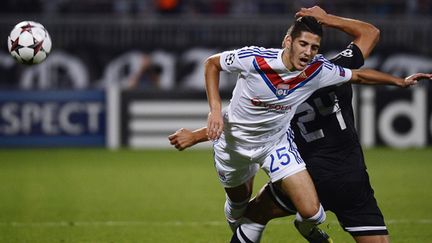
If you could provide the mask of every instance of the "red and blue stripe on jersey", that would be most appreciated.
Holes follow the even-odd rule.
[[[305,70],[295,77],[285,80],[283,80],[277,72],[273,70],[263,57],[259,56],[255,56],[253,63],[254,67],[274,94],[280,99],[285,97],[300,87],[304,86],[308,82],[314,78],[322,69],[323,61],[318,60],[310,64]],[[277,93],[279,85],[287,86],[288,91],[285,95],[280,95]]]

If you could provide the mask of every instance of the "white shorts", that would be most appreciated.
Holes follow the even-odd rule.
[[[276,142],[257,147],[251,147],[247,148],[238,146],[228,146],[223,135],[214,145],[214,155],[215,165],[220,181],[225,188],[235,187],[245,183],[255,175],[260,167],[266,172],[272,182],[277,181],[306,169],[305,164],[302,159],[293,140],[292,132],[291,130],[286,133]]]

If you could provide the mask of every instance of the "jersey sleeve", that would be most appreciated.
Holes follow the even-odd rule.
[[[231,73],[235,73],[248,72],[252,65],[253,57],[254,56],[247,53],[253,52],[249,50],[257,47],[243,47],[243,48],[230,51],[226,51],[221,53],[220,56],[220,64],[223,70]]]
[[[321,88],[333,85],[344,83],[350,80],[352,76],[352,73],[350,69],[344,68],[340,66],[330,62],[330,61],[324,58],[322,58],[323,64],[321,65],[323,65],[321,73],[321,78],[319,84],[319,88]]]
[[[358,46],[353,43],[350,43],[345,50],[344,50],[339,53],[334,57],[330,59],[330,63],[331,62],[342,67],[352,69],[357,69],[364,65],[364,58],[362,53]]]

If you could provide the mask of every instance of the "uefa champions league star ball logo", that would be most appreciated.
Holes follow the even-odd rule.
[[[353,51],[351,49],[347,49],[343,51],[340,53],[341,56],[348,57],[348,58],[353,57]]]
[[[233,53],[229,54],[225,59],[225,61],[226,65],[230,65],[233,64],[235,58],[235,54]]]

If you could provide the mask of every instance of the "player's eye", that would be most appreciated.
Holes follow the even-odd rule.
[[[307,46],[307,43],[302,41],[300,42],[300,46],[304,47]]]

